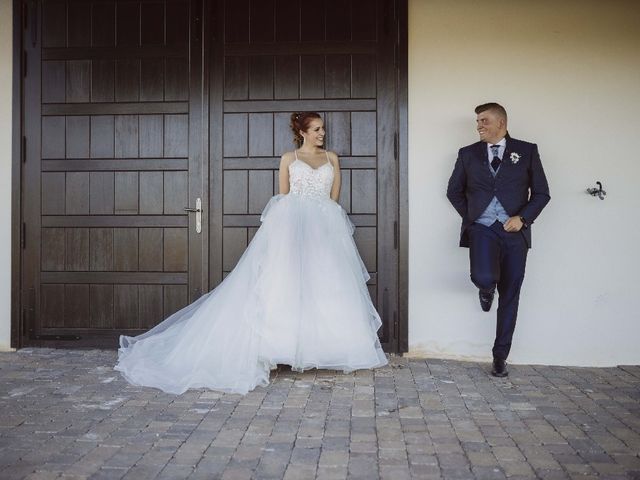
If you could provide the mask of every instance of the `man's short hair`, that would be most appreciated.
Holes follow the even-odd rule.
[[[499,104],[494,102],[489,102],[491,103],[487,103],[479,105],[475,108],[475,114],[479,114],[486,111],[491,111],[495,113],[503,118],[507,121],[507,113],[504,107]]]

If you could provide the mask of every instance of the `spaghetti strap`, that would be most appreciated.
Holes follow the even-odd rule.
[[[297,153],[297,149],[294,149],[294,152],[295,160],[298,160]]]

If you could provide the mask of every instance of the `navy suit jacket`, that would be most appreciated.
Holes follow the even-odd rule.
[[[462,218],[460,241],[460,247],[469,247],[466,229],[477,220],[487,207],[495,195],[509,216],[523,216],[530,227],[521,230],[530,249],[531,245],[531,225],[539,215],[550,199],[549,189],[536,144],[515,139],[507,136],[506,147],[501,164],[495,179],[489,170],[487,146],[486,142],[478,142],[460,149],[456,163],[448,184],[447,197]],[[519,154],[519,160],[514,163],[511,158],[512,153]]]

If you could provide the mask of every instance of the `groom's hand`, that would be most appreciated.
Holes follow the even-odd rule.
[[[505,223],[504,226],[504,230],[508,232],[516,232],[520,231],[523,227],[523,223],[519,216],[512,216],[514,217],[510,217]]]

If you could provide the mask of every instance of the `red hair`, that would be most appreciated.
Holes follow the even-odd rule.
[[[291,121],[290,126],[294,135],[294,142],[299,148],[303,142],[303,138],[299,131],[306,132],[308,129],[312,120],[315,119],[323,119],[317,112],[294,112],[291,116]]]

